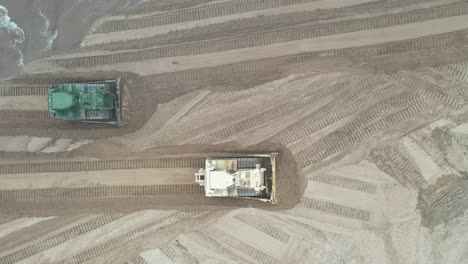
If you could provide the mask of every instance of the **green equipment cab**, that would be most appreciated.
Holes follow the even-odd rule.
[[[122,121],[121,79],[116,80],[111,80],[94,82],[78,83],[71,83],[52,85],[48,87],[48,111],[52,118],[63,120],[79,121],[91,123],[104,123],[118,126],[122,125]]]

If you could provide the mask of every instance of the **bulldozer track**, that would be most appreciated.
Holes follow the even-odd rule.
[[[456,142],[461,145],[468,145],[468,135],[462,133],[450,132],[449,133],[450,137]]]
[[[405,108],[412,103],[418,102],[416,97],[408,93],[402,93],[402,94],[388,98],[382,100],[374,104],[367,108],[356,116],[352,121],[339,128],[333,132],[329,134],[313,145],[314,147],[314,151],[319,151],[327,148],[334,143],[338,142],[344,138],[348,135],[357,131],[370,124],[381,117],[391,113],[399,109]]]
[[[427,182],[421,174],[403,155],[396,147],[392,146],[388,146],[383,149],[373,149],[370,154],[371,160],[377,165],[379,169],[390,175],[403,185],[404,185],[408,182],[414,187],[418,189],[423,189],[427,186]]]
[[[173,247],[168,244],[167,244],[163,246],[158,249],[167,257],[171,260],[174,261],[177,256],[177,252],[175,251]]]
[[[260,70],[272,69],[284,65],[298,63],[321,59],[344,58],[365,58],[395,53],[399,53],[414,50],[427,49],[441,47],[466,41],[468,40],[468,30],[461,30],[452,32],[412,39],[365,46],[304,53],[293,55],[282,56],[271,58],[210,67],[151,75],[142,78],[146,85],[150,85],[158,87],[166,85],[169,83],[182,83],[194,81],[209,80],[216,78],[222,80],[226,80],[228,76],[235,76],[247,74],[251,74]]]
[[[188,116],[205,108],[213,105],[225,100],[232,100],[232,98],[236,95],[240,93],[236,91],[232,91],[234,92],[214,92],[212,93],[191,109],[184,116],[184,117]]]
[[[428,183],[418,170],[418,169],[414,167],[408,159],[402,155],[398,150],[397,152],[394,152],[398,155],[394,155],[390,157],[391,164],[398,167],[398,168],[408,179],[416,188],[424,188],[426,187]]]
[[[96,229],[104,225],[121,218],[127,214],[119,213],[115,214],[104,215],[90,220],[86,222],[66,230],[60,233],[50,237],[14,252],[8,255],[4,256],[0,258],[0,263],[15,263],[46,250],[79,236]]]
[[[468,100],[468,89],[464,88],[466,89],[462,89],[460,90],[461,96],[462,96],[466,99],[464,100]]]
[[[460,85],[453,86],[451,90],[453,90],[451,95],[449,96],[458,97],[463,97],[465,101],[468,101],[468,87],[467,83],[468,79],[468,66],[460,66],[465,68],[464,72],[456,68],[458,66],[452,65],[444,65],[433,69],[441,73],[448,75],[449,76],[445,77],[455,81]]]
[[[19,218],[20,217],[0,217],[0,225],[5,224],[9,222],[13,221]]]
[[[290,235],[279,228],[265,221],[263,217],[251,215],[243,214],[241,215],[235,215],[234,218],[238,219],[238,220],[259,230],[273,238],[283,243],[287,244],[291,236]]]
[[[362,108],[363,104],[368,103],[370,99],[376,96],[375,86],[385,81],[385,79],[380,76],[370,78],[357,82],[336,97],[329,103],[315,111],[303,119],[297,122],[269,138],[265,141],[287,145],[300,140],[329,125],[339,121],[350,115],[355,114],[358,109]],[[384,91],[390,89],[388,86]],[[363,97],[358,98],[363,95]]]
[[[350,178],[332,174],[326,173],[322,173],[312,178],[311,181],[319,182],[337,186],[355,190],[364,192],[372,194],[375,194],[377,190],[377,185],[371,183]]]
[[[13,190],[0,190],[0,200],[13,200],[36,199],[64,199],[79,198],[102,197],[127,196],[161,195],[184,194],[192,194],[201,195],[205,193],[203,187],[197,184],[168,184],[166,185],[153,185],[131,186],[116,186],[94,187],[61,188],[35,189]]]
[[[84,251],[72,257],[67,259],[61,263],[66,264],[82,263],[91,260],[104,254],[108,252],[118,248],[130,242],[134,241],[143,237],[147,235],[155,232],[166,226],[174,224],[185,219],[195,217],[203,213],[199,212],[188,212],[180,211],[170,215],[157,220],[151,223],[141,227],[137,229],[124,234],[116,238],[110,240],[90,249]]]
[[[438,67],[436,68],[429,68],[429,73],[424,75],[424,78],[430,79],[431,82],[435,83],[436,88],[441,91],[444,92],[450,96],[456,98],[462,97],[465,101],[466,100],[465,96],[464,91],[468,89],[468,85],[462,81],[456,78],[450,73],[441,69],[443,67]],[[445,64],[444,66],[448,68]]]
[[[147,264],[146,260],[142,257],[138,255],[138,256],[135,257],[130,260],[127,261],[123,263],[127,264]]]
[[[429,106],[423,101],[415,100],[410,106],[405,108],[402,110],[392,113],[389,115],[372,123],[361,130],[365,137],[366,137],[377,132],[399,123],[409,118],[414,115],[423,111]]]
[[[447,105],[448,105],[458,110],[462,109],[463,107],[467,105],[467,102],[462,98],[458,98],[454,97],[431,86],[432,87],[423,88],[419,90],[422,96],[425,96],[433,99],[434,101],[443,102]]]
[[[464,82],[467,82],[468,80],[468,61],[467,63],[466,61],[461,63],[449,65],[449,67],[453,69],[455,71],[453,71],[455,78],[456,78]]]
[[[422,131],[415,131],[409,135],[409,138],[413,140],[413,142],[417,144],[421,150],[423,150],[442,170],[447,171],[453,169],[452,165],[451,165],[447,161],[443,153],[442,152],[433,141],[433,139],[429,136],[425,135]]]
[[[407,177],[400,172],[397,168],[391,164],[389,157],[389,147],[384,148],[386,149],[372,149],[369,154],[369,159],[375,164],[376,164],[379,169],[386,173],[397,181],[402,185],[405,186],[408,182],[408,181]]]
[[[453,66],[449,65],[444,65],[436,68],[434,68],[438,71],[449,74],[454,79],[464,82],[464,73]]]
[[[398,73],[393,75],[392,74],[392,78],[404,85],[405,85],[412,89],[418,93],[423,97],[431,98],[434,102],[441,102],[454,108],[458,110],[462,109],[467,103],[464,99],[460,98],[456,98],[449,95],[429,85],[424,86],[424,87],[415,81],[406,77],[403,73]]]
[[[56,66],[64,68],[83,68],[102,65],[130,62],[167,57],[194,55],[204,53],[212,53],[230,50],[252,47],[277,43],[345,33],[377,28],[381,28],[401,24],[405,24],[434,19],[459,15],[468,13],[468,3],[464,2],[460,2],[452,4],[419,10],[404,13],[387,15],[376,17],[331,23],[327,24],[313,25],[285,28],[272,31],[259,32],[238,36],[221,39],[207,40],[155,48],[138,51],[128,52],[106,55],[83,57],[59,59],[46,60],[40,63],[43,67],[51,67]]]
[[[447,211],[452,210],[452,206],[449,201],[456,199],[456,200],[461,199],[466,196],[466,186],[463,184],[459,184],[461,183],[456,181],[452,181],[446,183],[434,190],[431,190],[431,192],[426,192],[427,201],[431,208],[444,209]]]
[[[34,173],[49,172],[63,172],[86,171],[112,170],[123,169],[155,168],[199,168],[204,167],[205,158],[162,158],[160,159],[151,159],[129,160],[110,160],[88,161],[64,162],[35,163],[15,164],[0,164],[0,174]]]
[[[172,3],[162,3],[159,1],[151,0],[149,1],[143,2],[133,7],[129,10],[126,10],[121,13],[124,15],[146,14],[161,11],[170,11],[174,10],[187,8],[213,1],[211,0],[196,0],[188,1],[184,0],[180,1],[169,1]]]
[[[411,89],[411,90],[416,91],[422,88],[417,84],[417,83],[409,81],[405,74],[398,72],[399,73],[389,75],[390,78],[392,78],[397,81]]]
[[[370,99],[377,99],[383,93],[390,91],[394,86],[387,86],[388,89],[382,90],[372,95],[364,97],[341,109],[339,109],[334,113],[332,109],[329,114],[322,112],[322,118],[315,118],[312,116],[303,122],[298,123],[296,127],[295,125],[292,130],[288,129],[284,130],[284,134],[280,135],[285,137],[283,140],[278,142],[284,145],[288,145],[301,140],[327,127],[355,114],[364,106],[368,103],[371,102]]]
[[[46,96],[47,94],[48,86],[38,85],[26,85],[22,86],[12,86],[0,87],[0,96]]]
[[[389,13],[388,10],[392,10],[390,14],[401,12],[401,3],[384,1],[380,0],[345,6],[338,8],[321,9],[314,11],[305,11],[302,16],[298,16],[297,13],[284,13],[276,15],[266,16],[260,16],[239,20],[232,20],[219,23],[211,24],[202,27],[182,29],[176,32],[169,32],[156,35],[129,40],[111,41],[112,45],[106,44],[96,44],[91,46],[98,49],[115,51],[120,50],[149,48],[157,46],[175,44],[189,42],[194,38],[197,40],[212,39],[215,32],[219,39],[223,37],[246,35],[253,32],[259,32],[258,28],[266,28],[265,32],[272,28],[283,29],[289,27],[293,28],[301,25],[314,24],[325,24],[324,21],[329,20],[332,24],[337,17],[345,18],[362,15],[364,13],[371,13],[380,15]],[[419,3],[432,0],[417,0]],[[427,8],[427,5],[418,7],[421,9]],[[412,6],[406,12],[416,9]],[[452,2],[460,0],[449,0]]]
[[[291,5],[313,2],[318,0],[254,0],[250,1],[242,0],[230,0],[232,1],[223,2],[180,10],[158,14],[150,15],[134,18],[106,21],[91,30],[91,34],[109,33],[111,32],[129,30],[177,23],[198,20],[247,12]]]
[[[147,14],[159,11],[171,11],[175,9],[189,8],[194,6],[198,4],[203,4],[211,1],[207,0],[195,0],[190,3],[183,3],[159,4],[151,3],[152,1],[144,2],[135,7],[130,10],[125,11],[124,15],[130,15]],[[321,10],[322,12],[331,13],[333,14],[325,16],[325,18],[344,16],[344,14],[347,14],[358,11],[380,10],[382,8],[393,8],[397,6],[392,3],[385,1],[375,1],[373,2],[367,2],[339,8],[333,8]],[[337,11],[340,11],[337,16]]]
[[[355,208],[339,204],[321,200],[308,198],[302,198],[299,205],[303,207],[308,208],[326,213],[340,216],[344,217],[368,222],[372,214],[369,211]]]
[[[418,102],[414,102],[413,104],[376,121],[371,123],[367,126],[353,132],[349,131],[336,138],[337,133],[333,136],[328,136],[324,139],[308,147],[295,155],[296,159],[301,162],[298,162],[302,168],[312,165],[318,164],[326,158],[343,151],[355,144],[363,140],[367,137],[377,132],[390,127],[422,111],[426,108],[425,104]],[[347,130],[354,126],[353,124],[345,130]]]
[[[248,256],[253,259],[258,263],[266,264],[277,263],[281,263],[277,259],[258,249],[236,238],[214,226],[211,226],[203,230],[204,233],[218,241],[225,247],[231,248]]]
[[[343,88],[341,85],[336,85],[329,89],[321,89],[311,95],[294,99],[277,107],[271,109],[251,117],[238,122],[222,129],[201,137],[195,139],[189,142],[189,144],[204,144],[221,140],[262,124],[278,118],[284,115],[300,109],[306,105],[325,97]]]
[[[197,238],[193,240],[195,241],[201,245],[206,248],[217,248],[218,252],[222,252],[223,256],[227,256],[235,261],[235,263],[244,263],[253,264],[252,262],[236,254],[233,254],[231,250],[221,243],[216,240],[205,232],[197,231],[195,231],[191,233]]]
[[[0,120],[14,120],[18,121],[33,120],[53,120],[47,111],[17,111],[7,110],[4,110],[0,111]]]

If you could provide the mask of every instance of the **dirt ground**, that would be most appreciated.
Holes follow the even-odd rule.
[[[0,36],[8,36],[8,41],[0,41],[0,135],[0,263],[318,263],[457,264],[468,263],[468,29],[468,2],[458,0],[390,0],[270,0],[189,0],[101,1],[89,5],[82,1],[35,1],[31,8],[23,1],[0,1],[0,23]],[[203,164],[204,158],[278,152],[277,205],[249,199],[217,199],[204,197],[203,188],[195,184],[193,175]],[[102,125],[64,122],[51,119],[47,113],[46,91],[49,84],[123,78],[123,126],[119,128]],[[8,63],[18,67],[7,70]]]

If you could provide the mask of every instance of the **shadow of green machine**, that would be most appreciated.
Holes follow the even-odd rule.
[[[122,109],[121,86],[121,79],[116,80],[111,80],[91,82],[58,84],[48,86],[48,111],[52,118],[62,120],[77,121],[91,123],[103,123],[118,126],[122,126]]]

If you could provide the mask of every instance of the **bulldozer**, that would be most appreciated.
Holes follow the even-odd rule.
[[[103,123],[118,126],[122,126],[122,109],[121,86],[121,79],[111,80],[93,82],[75,83],[70,83],[51,85],[48,88],[48,111],[51,117],[55,119],[73,121],[77,121],[89,123]]]

